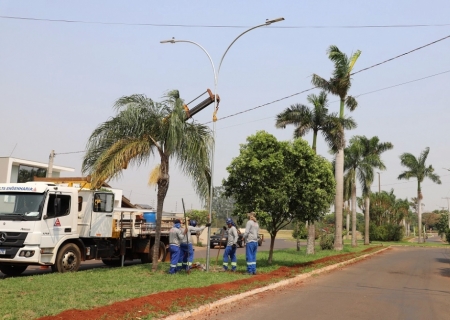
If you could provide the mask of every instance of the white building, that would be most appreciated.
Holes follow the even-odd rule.
[[[20,159],[16,158],[6,157],[0,157],[0,183],[10,183],[25,182],[22,180],[31,181],[33,176],[38,176],[45,177],[47,172],[48,163],[44,163]],[[52,177],[60,177],[61,172],[73,172],[76,170],[73,168],[53,165],[52,170]]]

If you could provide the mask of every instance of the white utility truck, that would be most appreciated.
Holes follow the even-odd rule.
[[[155,225],[144,221],[142,209],[114,208],[116,192],[112,189],[92,190],[65,186],[47,182],[28,182],[26,183],[0,183],[0,271],[7,275],[19,275],[30,265],[50,266],[54,272],[78,271],[81,261],[96,259],[101,259],[106,265],[120,265],[125,260],[139,259],[144,263],[151,263],[155,233]],[[168,235],[172,222],[170,218],[162,221],[161,240],[158,260],[165,260]]]

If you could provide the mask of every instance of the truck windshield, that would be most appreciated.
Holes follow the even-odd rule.
[[[41,215],[44,201],[44,193],[32,193],[12,192],[10,193],[0,193],[0,220],[39,220]]]

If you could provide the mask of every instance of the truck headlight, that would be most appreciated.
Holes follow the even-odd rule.
[[[33,250],[22,250],[21,252],[20,250],[19,256],[28,258],[34,256],[35,251]]]

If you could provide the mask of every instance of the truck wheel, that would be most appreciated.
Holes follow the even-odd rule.
[[[260,240],[262,239],[258,240],[258,246],[262,246],[262,240]]]
[[[141,262],[144,263],[152,263],[153,259],[153,255],[154,243],[150,248],[150,252],[148,253],[142,253],[141,256]],[[158,261],[160,262],[165,260],[166,254],[166,248],[164,243],[162,242],[160,242],[159,254]]]
[[[241,249],[244,245],[243,244],[243,241],[241,240],[237,242],[238,245]]]
[[[28,266],[26,265],[0,265],[0,271],[4,274],[10,276],[17,276],[21,274],[26,270]]]
[[[61,273],[78,271],[81,261],[81,253],[79,248],[75,244],[69,243],[60,248],[58,252],[55,263],[52,267],[52,271]]]

